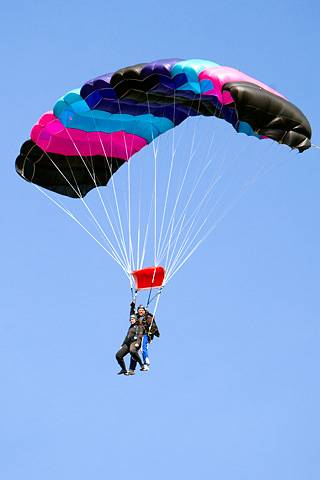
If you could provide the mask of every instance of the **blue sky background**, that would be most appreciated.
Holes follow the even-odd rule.
[[[6,480],[51,480],[123,478],[139,479],[143,474],[154,480],[165,478],[216,478],[220,480],[317,480],[320,475],[319,426],[319,304],[320,232],[318,211],[320,171],[319,150],[312,149],[301,155],[277,146],[271,150],[272,162],[280,164],[258,180],[170,284],[162,297],[157,315],[162,338],[152,344],[152,371],[129,378],[118,377],[114,355],[126,331],[129,299],[128,282],[118,267],[79,228],[41,197],[38,191],[15,175],[14,160],[33,123],[65,92],[82,84],[85,80],[123,66],[159,58],[204,58],[235,67],[281,91],[304,111],[313,126],[313,142],[319,144],[319,6],[317,1],[221,2],[134,2],[34,1],[6,2],[1,11],[2,109],[1,267],[0,366],[0,477]],[[233,133],[230,128],[217,126],[218,133],[226,134],[233,153],[240,143],[247,142],[245,159],[270,155],[268,144]]]

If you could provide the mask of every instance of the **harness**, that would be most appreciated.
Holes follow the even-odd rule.
[[[156,312],[160,298],[160,296],[163,290],[164,286],[163,286],[158,289],[158,291],[151,297],[152,290],[152,286],[149,291],[148,298],[145,310],[146,313],[149,305],[156,299],[156,302],[153,315],[151,315],[152,318],[149,326],[147,334],[150,335]],[[138,289],[134,290],[132,286],[131,288],[132,300],[135,304],[138,293]]]

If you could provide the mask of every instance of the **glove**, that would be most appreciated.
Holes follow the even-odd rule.
[[[133,300],[130,305],[131,308],[134,308],[135,307],[135,303]]]

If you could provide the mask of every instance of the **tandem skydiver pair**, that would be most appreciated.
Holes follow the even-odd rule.
[[[152,314],[146,310],[144,306],[140,305],[135,313],[135,302],[130,303],[130,325],[125,338],[119,350],[116,355],[116,359],[121,369],[118,373],[118,375],[134,375],[135,373],[137,362],[140,366],[140,371],[148,371],[150,366],[149,353],[149,345],[155,336],[160,337],[160,333],[158,327]],[[131,356],[129,370],[127,370],[124,358],[129,352]],[[142,351],[142,360],[139,353],[139,352],[140,348]]]

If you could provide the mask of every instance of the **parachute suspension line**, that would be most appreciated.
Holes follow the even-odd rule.
[[[176,246],[180,237],[180,233],[183,231],[182,227],[185,221],[186,217],[186,211],[189,205],[190,204],[195,192],[196,191],[201,180],[208,168],[213,162],[213,157],[211,157],[207,163],[205,163],[196,181],[187,201],[177,222],[175,227],[173,231],[173,235],[175,233],[178,226],[180,223],[180,227],[179,232],[176,238],[175,245]],[[209,156],[212,149],[213,140],[214,138],[214,133],[211,138],[211,140],[208,151],[206,156],[207,157]],[[160,263],[161,261],[163,259],[160,259]],[[205,160],[206,162],[207,158]],[[198,211],[198,209],[195,210]]]
[[[128,257],[127,251],[124,234],[121,218],[119,207],[118,198],[116,192],[113,175],[112,174],[112,168],[109,162],[107,162],[109,167],[110,172],[110,176],[113,190],[114,199],[115,201],[117,214],[119,225],[121,235],[120,236],[120,241],[122,245],[124,254],[126,260],[127,266],[127,270],[129,273],[130,267],[130,263]],[[101,138],[100,132],[98,131],[99,140],[106,159],[108,159],[108,157],[106,153],[104,145]],[[112,153],[113,147],[112,136],[111,138],[111,159],[112,157]]]
[[[206,155],[202,169],[198,175],[197,179],[186,203],[184,207],[172,233],[174,235],[180,224],[180,226],[178,234],[175,238],[175,242],[170,259],[169,264],[166,263],[168,269],[173,256],[182,232],[185,228],[183,226],[186,219],[186,211],[200,182],[205,172],[212,162],[214,160],[210,159],[206,162],[207,158],[210,154],[212,147],[214,135],[213,133],[211,140],[209,148]],[[187,226],[195,215],[201,208],[198,207],[202,205],[203,201],[201,200],[193,215],[188,219],[186,226]],[[218,182],[214,182],[211,188],[212,188]],[[205,199],[206,195],[205,193],[204,197]],[[161,258],[160,262],[163,259]]]
[[[194,239],[190,240],[192,228],[193,228],[196,221],[196,217],[191,224],[179,249],[174,260],[170,259],[170,263],[168,266],[168,279],[170,278],[171,272],[180,259],[188,250],[192,244],[193,240]]]
[[[178,227],[179,221],[175,224],[175,220],[176,216],[175,214],[178,206],[185,181],[189,172],[189,168],[191,164],[191,162],[195,155],[194,148],[196,129],[197,124],[195,121],[194,129],[192,137],[192,143],[190,149],[189,155],[189,159],[183,180],[182,181],[180,189],[172,212],[172,216],[169,223],[169,228],[171,223],[173,223],[172,227],[170,231],[169,241],[165,245],[165,241],[167,238],[169,230],[168,230],[166,235],[164,239],[164,244],[161,253],[161,257],[163,257],[166,251],[168,252],[170,249],[172,237],[174,233]],[[183,216],[183,212],[180,216],[180,220]]]
[[[175,130],[175,126],[172,130],[172,139],[171,160],[171,164],[173,165],[174,158],[177,150],[176,143]],[[173,209],[171,213],[170,220],[167,227],[163,242],[165,242],[168,234],[170,230],[170,238],[171,240],[172,227],[171,225],[171,230],[170,227],[171,221],[173,224],[174,218],[175,209]],[[173,124],[175,125],[176,110],[176,100],[175,89],[174,91],[174,96],[173,94],[174,100],[174,107]],[[159,243],[160,257],[161,255],[160,245]],[[177,205],[177,200],[176,203]],[[170,241],[169,244],[170,246]],[[169,251],[169,246],[168,249]]]
[[[180,223],[180,226],[178,234],[176,237],[174,245],[171,254],[169,262],[168,261],[168,254],[166,262],[167,268],[171,261],[175,251],[181,232],[186,217],[185,213],[199,182],[202,176],[201,172],[196,183],[191,193],[187,202],[184,207],[182,212],[172,231],[171,238],[173,233],[174,234]],[[194,125],[193,135],[192,140],[192,144],[190,149],[189,160],[190,161],[192,160],[195,154],[194,147],[195,138],[198,127],[199,114],[201,103],[201,93],[198,102],[196,121]],[[207,152],[206,158],[208,156],[212,146],[213,136],[212,136],[209,149]],[[188,115],[189,117],[192,106],[192,104],[190,104]],[[168,246],[168,253],[169,251],[169,244]],[[203,171],[206,169],[204,167]]]
[[[232,156],[232,160],[227,169],[226,162],[226,157],[221,165],[221,171],[220,178],[225,177],[228,170],[234,171],[233,166],[238,163],[238,159],[244,155],[249,146],[245,145],[239,150],[238,150],[237,154]],[[242,189],[235,199],[230,205],[236,205],[242,196],[243,196],[241,192],[246,186],[248,184],[252,184],[252,179],[254,181],[258,178],[265,168],[263,165],[254,176],[242,185]],[[228,180],[225,184],[223,189],[219,196],[215,202],[211,211],[211,215],[214,210],[219,204],[225,196],[231,183],[232,175],[228,175]],[[274,146],[271,144],[269,144],[269,148],[272,148]],[[225,210],[229,212],[229,208],[227,206]],[[225,215],[221,216],[218,217],[223,219]]]
[[[152,210],[153,201],[153,197],[150,203],[150,207],[149,210],[148,219],[146,227],[143,245],[143,249],[142,250],[140,264],[139,269],[141,269],[143,265],[144,260],[146,251],[146,247],[149,230],[149,227]]]
[[[110,163],[108,162],[109,169],[110,173],[110,177],[112,185],[114,199],[116,207],[118,221],[120,232],[120,240],[124,253],[126,259],[128,272],[130,273],[130,264],[128,256],[127,250],[124,233],[122,224],[120,211],[119,206],[118,198],[115,187],[114,178],[112,172],[112,167]],[[99,131],[99,140],[103,150],[105,157],[107,158],[104,145],[103,143]],[[111,157],[112,159],[113,147],[113,140],[111,136]],[[120,105],[119,103],[119,107],[120,109]]]
[[[154,160],[154,176],[152,197],[150,200],[150,207],[147,221],[146,226],[145,233],[141,255],[140,265],[138,261],[139,270],[143,267],[144,258],[146,253],[147,239],[149,232],[151,220],[152,208],[154,209],[154,213],[153,217],[154,221],[154,246],[156,241],[156,233],[157,229],[156,222],[157,199],[156,201],[157,189],[157,180],[156,176],[157,170],[157,159],[159,148],[160,140],[160,136],[157,142],[157,147],[155,144],[155,139],[152,127],[151,128],[152,139],[151,143],[153,152]],[[146,96],[149,114],[151,115],[150,104],[149,99],[148,92],[146,92]],[[139,222],[140,220],[141,197],[139,197]],[[154,262],[156,265],[156,255],[154,252]],[[141,183],[140,185],[139,194],[141,191]]]
[[[101,230],[103,235],[110,244],[111,247],[114,252],[114,255],[119,259],[120,263],[121,261],[116,251],[114,250],[112,245],[99,223],[86,203],[81,195],[77,182],[75,180],[78,190],[76,190],[61,170],[56,164],[47,152],[44,152],[50,161],[65,180],[81,201],[82,201],[90,215],[93,219],[95,223]],[[89,233],[92,238],[93,238],[99,243],[97,239],[77,220],[77,222],[83,229]],[[61,208],[63,211],[68,212],[69,217],[73,218],[72,213],[62,207]],[[73,172],[71,168],[68,162],[71,172],[74,178]],[[52,201],[57,205],[59,205],[58,202]],[[39,190],[44,194],[45,194],[40,188]],[[48,198],[52,198],[49,195]]]
[[[202,204],[208,199],[215,184],[213,184],[208,190],[202,200],[198,207],[194,212],[188,222],[190,225],[186,234],[184,242],[181,246],[179,251],[175,259],[172,263],[168,269],[168,280],[172,277],[171,273],[174,269],[181,259],[182,265],[186,262],[182,259],[187,253],[191,247],[191,255],[187,254],[187,260],[195,252],[198,247],[194,249],[192,247],[193,244],[207,223],[225,192],[222,192],[220,196],[216,200],[213,205],[209,213],[205,218],[195,234],[192,234],[192,230],[194,226],[197,219],[197,214],[201,207],[202,209]],[[214,226],[210,231],[212,231],[219,222],[217,221]],[[199,246],[202,242],[200,239]],[[190,238],[191,235],[193,235],[191,239]],[[207,235],[204,236],[207,238]]]
[[[211,185],[202,199],[198,206],[190,217],[190,218],[186,223],[184,227],[187,231],[176,255],[174,260],[170,259],[170,263],[167,268],[169,273],[175,265],[179,260],[192,245],[193,242],[200,231],[200,229],[190,242],[190,236],[192,235],[192,231],[198,219],[198,214],[201,209],[207,200],[209,199],[212,192],[217,183],[216,181],[215,183]],[[203,222],[202,225],[203,227],[205,225],[209,217],[208,215]]]
[[[137,297],[138,291],[138,290],[133,288],[132,283],[132,278],[130,274],[130,279],[131,291],[132,301],[135,302]]]
[[[65,207],[55,200],[36,184],[33,184],[35,188],[39,191],[53,203],[65,213],[73,220],[101,247],[107,254],[111,256],[115,262],[119,264],[119,265],[124,271],[128,277],[130,277],[127,272],[125,265],[116,257],[104,246],[97,239],[75,216],[74,214],[65,208]]]
[[[150,300],[153,286],[152,288],[152,286],[154,283],[156,271],[156,268],[154,268],[153,276],[152,278],[151,285],[149,291],[148,297],[147,304],[146,306],[148,307],[150,303]]]
[[[151,221],[152,209],[153,211],[153,216],[154,226],[153,230],[154,234],[154,242],[156,242],[156,231],[157,225],[156,221],[157,215],[157,202],[156,198],[157,192],[157,180],[156,176],[157,172],[157,168],[156,168],[159,146],[159,141],[155,144],[155,138],[152,131],[152,143],[151,141],[153,151],[154,161],[154,177],[152,198],[150,200],[150,206],[145,229],[144,234],[144,239],[142,243],[141,256],[140,253],[140,238],[142,235],[142,231],[140,234],[141,220],[141,183],[139,183],[139,223],[138,236],[139,240],[138,245],[138,253],[139,261],[137,261],[137,269],[142,269],[146,253],[147,241],[149,234]],[[151,115],[149,99],[147,93],[147,98],[148,110]]]
[[[237,154],[232,156],[232,162],[227,162],[227,156],[225,153],[222,157],[222,161],[220,161],[220,165],[218,162],[217,169],[220,169],[221,173],[220,174],[220,178],[224,177],[228,171],[229,170],[234,171],[233,166],[238,164],[238,160],[241,156],[241,155],[245,153],[247,149],[247,145],[245,143],[241,149],[237,151]],[[223,104],[221,104],[221,106],[218,110],[218,117],[220,117],[220,115],[223,109]],[[231,175],[228,176],[229,180],[229,184],[231,179]],[[225,190],[226,192],[227,190],[228,184],[227,183]]]
[[[209,195],[222,177],[222,174],[218,177],[216,174],[213,176],[211,184],[192,214],[190,215],[186,224],[182,229],[186,216],[184,213],[192,198],[201,179],[209,165],[214,161],[210,159],[206,164],[205,162],[203,168],[200,173],[183,211],[177,223],[177,227],[181,221],[179,232],[176,238],[175,247],[174,245],[173,252],[175,250],[182,231],[188,228],[183,240],[181,241],[181,245],[174,258],[172,253],[169,263],[167,266],[168,276],[168,281],[172,270],[181,257],[183,257],[190,247],[201,229],[207,221],[208,216],[205,221],[191,241],[190,240],[191,233],[198,219],[197,215]],[[214,132],[210,143],[210,147],[207,152],[206,159],[210,155],[214,136]],[[174,231],[175,233],[176,227]]]
[[[209,216],[207,216],[203,221],[202,223],[194,235],[191,237],[191,232],[196,220],[196,217],[191,224],[185,237],[185,239],[180,248],[178,252],[174,261],[169,267],[168,270],[168,281],[170,277],[171,279],[171,273],[181,258],[183,259],[184,256],[192,246],[195,240],[200,233],[203,228],[206,224],[208,220]]]
[[[159,240],[158,244],[157,255],[158,262],[160,263],[161,261],[159,258],[161,250],[161,244],[164,225],[165,217],[166,216],[168,200],[171,183],[172,176],[173,164],[175,156],[175,153],[172,147],[172,152],[170,166],[166,189],[164,206],[163,210],[161,223]],[[174,127],[173,130],[174,132]]]
[[[150,302],[150,304],[152,300],[153,301],[154,298],[156,298],[156,302],[152,317],[152,318],[148,331],[150,334],[153,323],[158,307],[159,302],[161,293],[162,293],[163,287],[161,287],[157,293],[153,298]]]
[[[123,137],[126,154],[127,161],[128,167],[127,171],[128,189],[128,240],[129,250],[128,254],[130,261],[129,267],[130,273],[135,269],[134,255],[133,252],[132,238],[131,229],[132,231],[131,220],[131,162],[128,149],[127,141],[124,132]],[[119,111],[121,115],[121,107],[119,99],[118,100]],[[132,151],[133,141],[132,137],[131,143],[131,147],[130,151]]]
[[[172,221],[171,226],[170,234],[169,237],[169,241],[167,246],[167,250],[165,264],[166,266],[168,262],[168,259],[170,251],[170,243],[171,243],[170,241],[172,237],[172,234],[174,225],[174,221]]]
[[[147,302],[146,307],[148,307],[150,303],[151,294],[152,292],[152,286],[149,290],[149,292]]]
[[[115,229],[109,213],[104,201],[98,188],[96,188],[98,194],[100,199],[103,206],[103,209],[105,213],[107,218],[113,234],[115,238],[120,252],[124,259],[124,262],[128,264],[126,252],[126,248],[123,244],[121,240],[119,241],[118,235]],[[110,177],[112,179],[112,164],[107,155],[105,149],[104,145],[102,141],[99,129],[97,127],[96,120],[91,111],[91,118],[95,126],[95,130],[98,136],[101,147],[103,151],[103,155],[105,159],[105,164],[106,178],[107,176],[107,167],[109,171]],[[111,159],[112,157],[112,138],[111,140]],[[90,142],[88,142],[90,150],[91,152]]]
[[[74,173],[70,164],[69,159],[67,159],[67,162],[72,176],[76,186],[78,193],[79,198],[83,197],[82,196],[79,186],[77,182],[77,180],[74,175]]]
[[[193,227],[194,227],[198,219],[199,212],[203,209],[205,204],[209,199],[215,187],[218,183],[222,177],[218,178],[219,179],[214,178],[211,184],[206,191],[198,205],[190,216],[190,217],[185,224],[183,228],[179,232],[178,236],[180,236],[181,231],[188,229],[182,241],[179,249],[176,255],[174,260],[172,260],[172,255],[169,264],[167,268],[169,273],[173,267],[178,261],[180,257],[184,255],[184,248],[186,252],[191,245],[194,239],[189,242]],[[207,216],[204,223],[206,223],[208,216]]]
[[[197,207],[192,215],[184,225],[187,217],[185,213],[203,176],[208,168],[215,158],[210,158],[215,133],[213,132],[211,137],[209,149],[207,151],[202,169],[200,172],[192,190],[180,216],[174,228],[173,228],[171,236],[180,228],[171,254],[169,264],[166,262],[168,274],[170,274],[171,266],[176,263],[176,259],[184,255],[183,250],[190,248],[189,241],[191,232],[197,218],[195,218],[197,213],[201,208]],[[222,175],[219,176],[215,174],[212,180],[212,184],[204,195],[200,203],[201,207],[209,193],[209,192],[221,179]],[[184,240],[181,241],[181,245],[174,258],[174,253],[176,249],[182,233],[189,225],[189,227],[185,236]],[[163,251],[164,254],[167,249],[167,260],[168,258],[168,250],[170,250],[169,241]],[[193,136],[193,140],[194,140],[196,132],[195,128]],[[191,148],[190,155],[194,156]],[[159,261],[162,262],[163,253]],[[209,156],[209,160],[207,160]]]
[[[91,210],[88,206],[86,202],[84,200],[82,196],[76,179],[74,175],[74,173],[68,160],[67,160],[72,176],[79,191],[79,197],[85,206],[93,220],[95,224],[103,235],[103,236],[107,241],[115,255],[120,259],[120,257],[114,246],[102,228],[99,222],[93,214]],[[95,179],[88,168],[76,145],[71,136],[69,132],[67,131],[69,137],[71,141],[78,153],[85,167],[93,181],[96,187],[97,187],[97,185]],[[90,142],[88,142],[89,146],[90,149]]]
[[[318,149],[320,149],[320,145],[312,144],[311,145],[312,147]]]
[[[107,235],[97,219],[81,195],[79,197],[82,202],[87,210],[94,221],[94,222],[110,246],[117,256],[119,256],[119,255],[116,251],[114,246]],[[95,180],[87,166],[77,146],[69,132],[67,128],[66,130],[68,135],[71,141],[78,153],[78,154],[95,185],[97,187]],[[72,170],[71,168],[71,172],[74,179],[76,181]],[[101,199],[101,193],[100,195],[99,189],[96,188],[99,193]],[[68,162],[69,166],[71,165]],[[100,135],[99,133],[99,137],[100,139]],[[122,253],[121,250],[120,253]]]
[[[167,255],[166,262],[165,264],[168,272],[170,272],[170,267],[175,250],[180,236],[184,221],[185,217],[184,215],[181,222],[180,221],[180,227],[173,247],[172,250],[169,261],[168,259],[168,255],[169,251],[168,249]],[[176,226],[179,225],[179,223],[177,223]]]
[[[171,266],[168,274],[167,283],[175,275],[186,262],[195,252],[198,248],[206,239],[216,228],[225,217],[233,210],[240,200],[254,183],[260,178],[270,172],[274,167],[280,167],[278,162],[275,164],[266,166],[262,166],[243,186],[240,192],[234,200],[221,214],[216,220],[209,230],[199,240],[194,246],[188,254],[183,258],[181,260],[181,263],[177,263],[179,259],[177,259],[176,264]],[[201,225],[191,241],[190,246],[194,242],[197,236],[198,236],[212,214],[225,192],[223,192],[220,197],[215,203],[206,218]],[[270,149],[274,147],[273,145],[270,145]]]
[[[129,269],[130,273],[135,269],[134,265],[134,258],[132,242],[131,225],[131,162],[128,149],[127,140],[123,131],[123,139],[125,148],[128,167],[127,170],[128,197],[128,241],[129,249],[128,256],[130,261],[129,265]],[[121,107],[119,99],[118,100],[119,111],[121,115]],[[133,143],[133,138],[131,141],[131,152]]]
[[[206,222],[203,223],[201,227],[191,241],[189,243],[191,233],[197,219],[198,212],[199,212],[206,200],[208,200],[209,196],[212,192],[214,188],[223,177],[224,175],[223,170],[218,177],[218,173],[213,175],[212,181],[200,202],[192,214],[187,221],[186,226],[190,225],[188,229],[184,239],[174,261],[168,267],[169,273],[180,258],[184,256],[187,251],[192,245],[192,243],[200,232]],[[219,202],[219,198],[215,201],[214,208]],[[224,166],[225,158],[221,165],[220,169]],[[224,192],[220,196],[222,199]],[[209,216],[207,216],[206,221],[208,220]],[[214,207],[210,210],[213,211]],[[185,247],[185,253],[183,250]]]
[[[168,271],[168,275],[167,282],[172,278],[175,273],[180,269],[193,254],[203,242],[217,226],[220,222],[226,215],[231,208],[229,207],[228,211],[224,212],[224,216],[222,214],[206,233],[194,246],[187,254],[188,248],[192,247],[193,242],[194,242],[206,224],[218,202],[215,202],[215,206],[211,210],[206,218],[205,218],[195,234],[194,235],[191,240],[188,246],[183,253],[183,247],[186,245],[182,245],[181,252],[177,255],[176,259],[170,267],[170,271]],[[189,241],[189,237],[186,240],[187,243]],[[177,262],[181,259],[180,263]],[[183,255],[186,255],[184,259]],[[194,221],[191,225],[193,226]],[[235,206],[235,202],[233,206]]]
[[[152,141],[154,156],[154,195],[153,193],[154,199],[154,265],[157,265],[157,159],[158,151],[155,150],[154,145],[154,141]]]
[[[204,240],[207,237],[204,237],[203,240],[199,240],[199,241],[187,256],[179,265],[173,272],[168,275],[167,282],[172,279],[172,278],[180,269],[193,254]],[[208,233],[208,235],[211,233],[216,226],[212,226],[212,227]]]
[[[128,152],[126,139],[124,133],[123,135],[126,153],[127,158],[128,158],[127,162],[128,166],[127,171],[128,195],[128,237],[129,253],[130,267],[130,271],[131,271],[135,270],[134,263],[131,232],[131,162],[128,155]]]
[[[153,129],[151,128],[152,141],[151,141],[154,159],[154,181],[153,190],[154,210],[153,214],[154,226],[153,230],[154,232],[154,265],[157,265],[157,162],[159,147],[159,142],[156,146],[155,139]],[[148,92],[146,92],[146,96],[148,108],[149,115],[151,115],[149,96]]]
[[[163,285],[154,296],[152,296],[148,304],[146,305],[148,306],[152,303],[155,298],[156,298],[161,294],[164,287]]]
[[[169,281],[180,269],[186,262],[194,253],[198,248],[212,232],[212,231],[216,229],[217,226],[225,217],[235,206],[238,202],[239,201],[234,201],[232,205],[227,208],[206,233],[196,244],[188,254],[181,262],[174,271],[174,265],[171,270],[172,271],[168,274],[168,278],[167,281]],[[204,221],[198,230],[198,231],[195,236],[197,236],[200,232],[200,231],[206,223],[212,212],[211,211],[209,215],[208,216]],[[243,196],[244,192],[243,190],[242,193],[237,200],[238,200]]]
[[[169,252],[171,244],[172,239],[172,235],[175,218],[175,214],[180,200],[181,195],[188,173],[190,167],[191,161],[192,160],[194,155],[193,151],[195,136],[195,131],[194,131],[190,150],[189,155],[189,159],[187,165],[181,184],[172,212],[171,216],[166,234],[164,238],[164,242],[165,242],[168,235],[170,229],[170,231],[169,240],[167,244],[167,252]],[[162,252],[161,250],[160,255],[162,258]]]
[[[175,151],[175,129],[173,126],[172,131],[172,140],[171,159],[169,172],[166,190],[165,199],[162,217],[158,246],[157,253],[157,259],[159,258],[159,254],[161,250],[161,244],[164,224],[167,208],[168,199],[171,183],[173,164],[176,152]],[[175,118],[175,90],[174,92],[174,120]],[[159,264],[160,262],[162,260],[159,260]]]
[[[117,243],[119,250],[120,253],[123,258],[123,259],[125,263],[127,259],[126,256],[126,250],[123,245],[121,245],[117,235],[114,228],[113,224],[111,220],[104,201],[101,194],[100,189],[96,188],[98,194],[105,213],[109,223],[111,229]],[[103,149],[103,150],[105,154],[105,151],[103,143],[101,139],[100,132],[97,127],[96,122],[96,120],[91,112],[92,119],[95,125],[95,128],[98,133],[100,143]],[[112,177],[112,168],[111,163],[106,155],[104,155],[106,160],[106,163],[108,166],[110,174],[110,177]],[[94,176],[94,182],[96,186],[97,187],[97,184],[95,180],[95,175],[93,163],[92,161],[92,168]],[[91,146],[89,141],[88,142],[91,153]],[[92,154],[91,156],[90,154],[91,158],[92,160]]]
[[[117,243],[119,251],[117,253],[115,246],[113,246],[113,250],[118,256],[120,259],[120,255],[124,265],[126,262],[126,260],[117,236],[114,230],[108,211],[107,211],[105,203],[101,195],[100,191],[96,182],[96,178],[92,156],[90,153],[92,172],[93,176],[93,180],[96,187],[95,189],[97,192],[107,218],[113,234]],[[91,153],[91,146],[89,140],[88,142],[89,148]],[[72,171],[72,175],[76,183],[76,180]],[[108,159],[106,157],[106,163],[108,163]],[[68,163],[69,165],[69,160]]]
[[[190,194],[187,202],[183,210],[182,215],[185,212],[189,205],[198,186],[200,182],[206,171],[213,162],[213,157],[210,157],[208,161],[207,160],[207,159],[211,154],[213,143],[213,141],[215,137],[215,133],[213,132],[209,146],[209,148],[207,152],[204,165],[198,177],[197,181],[196,181],[192,190]]]
[[[137,241],[137,269],[141,268],[140,267],[140,239],[141,219],[141,178],[139,178],[138,198],[138,222]]]
[[[66,181],[78,197],[79,198],[81,198],[81,194],[78,186],[77,185],[78,190],[78,192],[66,177],[60,169],[56,164],[47,151],[45,154],[53,165]]]
[[[123,237],[121,230],[119,219],[113,208],[116,202],[115,199],[117,197],[113,196],[114,204],[112,205],[110,201],[107,209],[106,210],[106,214],[108,213],[110,219],[109,223],[112,230],[116,239],[118,247],[122,254],[127,265],[129,265],[125,243]],[[108,167],[110,177],[112,178],[111,183],[113,182],[113,178],[112,169],[110,165],[109,157],[106,162],[106,172]],[[109,212],[107,212],[110,211],[110,215]],[[111,191],[111,186],[110,189]],[[113,217],[113,222],[112,220]]]

